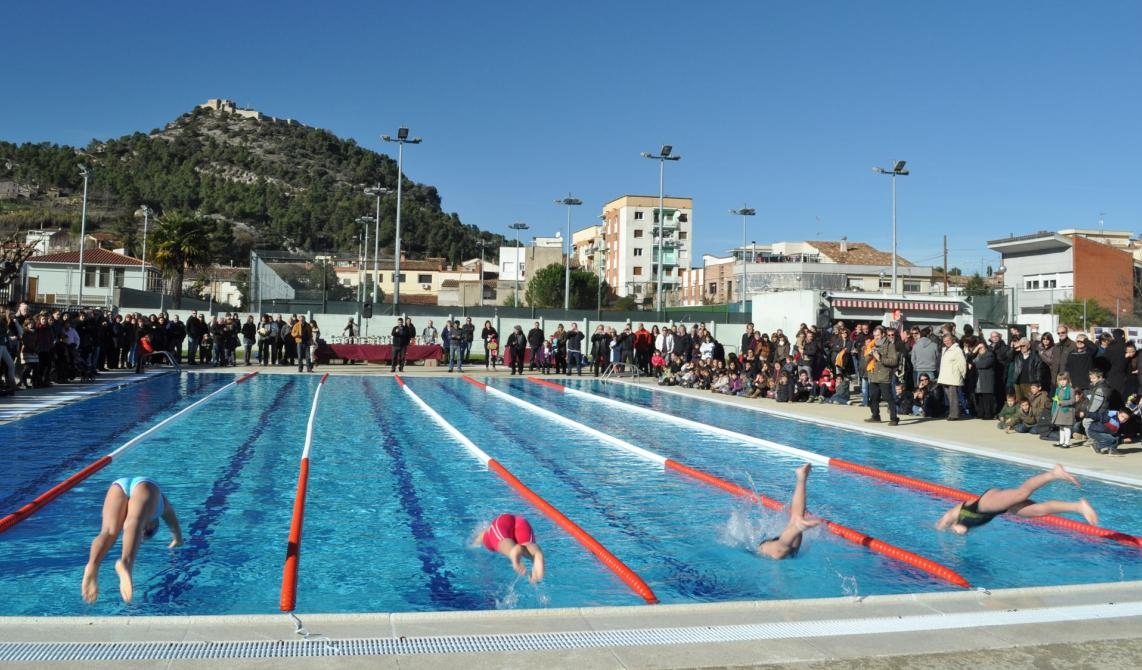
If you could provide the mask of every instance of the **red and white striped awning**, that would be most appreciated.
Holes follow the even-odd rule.
[[[834,298],[831,302],[832,307],[839,308],[859,309],[877,311],[892,311],[898,309],[905,312],[925,311],[930,312],[957,312],[961,309],[958,302],[941,302],[910,300],[868,299]]]

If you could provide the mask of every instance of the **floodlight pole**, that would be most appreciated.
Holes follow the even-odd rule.
[[[411,144],[418,144],[422,142],[422,138],[418,137],[409,138],[409,129],[402,125],[398,130],[396,138],[382,134],[381,139],[386,142],[398,142],[398,165],[397,198],[394,251],[394,278],[393,311],[394,316],[400,314],[399,307],[401,275],[400,271],[401,255],[401,217],[403,170],[403,147],[406,143]]]
[[[746,309],[746,303],[747,269],[745,251],[745,247],[747,235],[747,217],[756,215],[756,209],[749,208],[744,205],[741,209],[734,209],[730,210],[731,214],[742,216],[742,268],[743,274],[741,286],[739,291],[740,295],[741,310],[744,315]]]
[[[516,259],[515,266],[515,274],[514,303],[514,307],[519,307],[519,301],[518,297],[519,289],[519,282],[521,274],[521,265],[519,247],[520,249],[519,234],[520,231],[529,229],[528,224],[521,222],[516,222],[507,226],[511,229],[516,231],[516,242],[515,255]]]
[[[142,281],[141,286],[144,293],[147,289],[146,252],[149,217],[152,211],[147,205],[143,205],[142,210],[144,217],[144,232],[142,248]]]
[[[891,288],[890,293],[895,294],[897,287],[898,262],[897,257],[897,211],[896,188],[895,180],[897,176],[906,176],[911,173],[904,167],[907,161],[899,160],[894,163],[893,169],[887,169],[879,167],[874,167],[872,171],[882,174],[886,174],[892,176],[892,235]]]
[[[681,155],[672,155],[672,145],[663,145],[658,155],[654,155],[643,151],[641,155],[646,158],[660,161],[659,201],[656,242],[658,254],[657,267],[657,280],[655,302],[656,313],[662,311],[662,293],[664,256],[663,241],[663,235],[665,222],[664,201],[664,169],[665,161],[680,161]]]
[[[567,220],[565,242],[566,247],[565,252],[565,285],[564,308],[565,312],[569,310],[570,275],[571,237],[570,232],[571,226],[572,206],[582,205],[582,200],[573,197],[569,191],[567,198],[554,200],[555,204],[567,205]]]
[[[82,200],[80,244],[78,262],[79,283],[78,288],[78,306],[81,311],[83,307],[83,290],[85,281],[84,272],[84,256],[86,221],[87,200],[89,179],[91,172],[86,166],[81,164],[79,170],[83,178],[83,196]]]
[[[373,290],[371,302],[376,304],[380,278],[379,271],[379,232],[381,208],[381,197],[390,192],[388,188],[383,188],[379,186],[373,187],[365,188],[365,195],[376,195],[376,204],[374,244],[373,277]]]

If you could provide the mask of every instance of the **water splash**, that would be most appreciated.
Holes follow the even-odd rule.
[[[840,585],[842,593],[846,596],[852,597],[858,602],[862,601],[864,597],[860,594],[859,587],[859,581],[856,575],[846,575],[836,568],[833,564],[831,560],[826,559],[829,568],[840,580]]]

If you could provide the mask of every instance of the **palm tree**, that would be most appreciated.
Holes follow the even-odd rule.
[[[177,309],[181,308],[182,287],[185,270],[207,264],[210,259],[210,236],[212,228],[209,221],[196,214],[177,211],[172,211],[161,218],[154,231],[154,250],[152,258],[154,262],[166,275],[174,277],[173,308]]]

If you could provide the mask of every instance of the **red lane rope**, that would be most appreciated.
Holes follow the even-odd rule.
[[[873,551],[905,563],[958,586],[971,589],[970,583],[955,571],[941,564],[912,552],[874,538],[853,529],[826,519],[822,519],[829,530],[838,536],[865,547]],[[737,485],[712,475],[667,458],[665,465],[669,468],[690,476],[727,491],[760,503],[771,509],[779,510],[785,507],[777,501],[755,493]]]
[[[295,609],[296,603],[302,532],[307,493],[309,466],[309,455],[312,444],[313,429],[321,390],[329,376],[327,372],[319,381],[314,397],[308,423],[300,465],[298,481],[287,545],[286,558],[284,563],[280,596],[280,611],[290,612]]]
[[[831,457],[829,465],[904,486],[933,493],[964,502],[975,500],[978,495],[926,481]],[[1086,523],[1055,515],[1048,515],[1027,520],[1034,522],[1040,522],[1083,534],[1112,540],[1132,546],[1142,547],[1142,538],[1110,529],[1091,525]]]
[[[540,378],[530,376],[526,378],[528,381],[536,383],[550,388],[558,390],[562,393],[566,388],[562,385]]]
[[[461,378],[465,381],[481,389],[482,390],[486,390],[487,386],[486,384],[466,375]]]
[[[40,495],[24,506],[0,519],[0,533],[5,532],[58,497],[112,462],[111,456],[105,455],[99,459]]]
[[[658,599],[645,581],[588,533],[572,521],[556,508],[521,482],[509,471],[495,460],[490,459],[487,466],[499,475],[518,492],[582,544],[649,604],[658,604]]]
[[[236,381],[237,384],[240,384],[257,375],[259,371],[253,371],[242,376],[238,379]]]
[[[298,577],[302,528],[303,524],[309,466],[309,458],[303,458],[301,463],[296,495],[287,546],[286,558],[283,571],[280,605],[281,611],[293,611],[296,606],[297,583]]]

